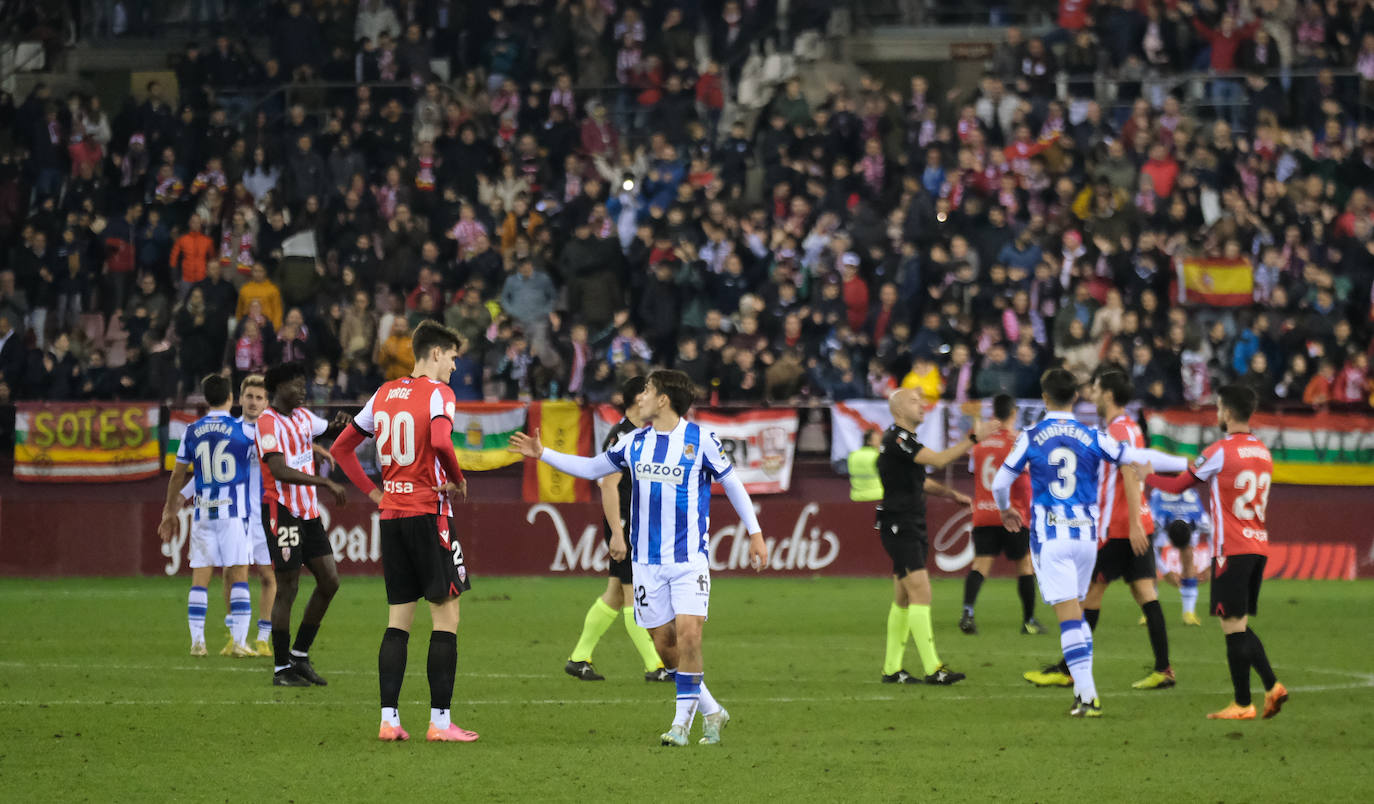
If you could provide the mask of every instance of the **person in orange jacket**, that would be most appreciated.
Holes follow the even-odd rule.
[[[183,295],[188,291],[190,286],[205,279],[207,262],[210,257],[214,245],[210,237],[203,232],[203,222],[200,216],[193,214],[188,221],[188,230],[175,241],[170,256],[170,267],[180,270],[179,295]]]

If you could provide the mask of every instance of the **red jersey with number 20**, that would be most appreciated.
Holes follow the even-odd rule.
[[[434,514],[446,517],[453,515],[447,495],[440,496],[433,488],[449,482],[430,441],[430,422],[442,416],[452,421],[455,407],[455,396],[449,386],[427,377],[403,377],[383,384],[355,417],[354,424],[365,433],[375,437],[383,481],[383,497],[379,506],[384,518]]]
[[[1127,502],[1121,467],[1103,462],[1100,466],[1099,495],[1100,518],[1099,545],[1109,539],[1129,539],[1129,506],[1133,503],[1139,510],[1144,533],[1148,536],[1154,533],[1153,517],[1143,487],[1139,500]],[[1133,447],[1142,448],[1146,446],[1143,434],[1137,423],[1129,415],[1121,414],[1108,425],[1107,432],[1113,439]]]
[[[975,479],[973,505],[972,526],[977,527],[1002,525],[999,511],[992,495],[991,486],[998,470],[1002,466],[1015,443],[1018,434],[1008,430],[1000,430],[981,439],[972,449],[970,454],[971,470]],[[1013,483],[1011,491],[1011,507],[1021,516],[1022,522],[1029,526],[1030,488],[1030,473],[1023,472]]]
[[[311,475],[316,474],[312,447],[314,438],[324,433],[328,426],[327,422],[305,408],[297,408],[287,417],[269,406],[257,419],[257,444],[261,462],[264,503],[280,502],[296,517],[305,520],[319,517],[316,486],[287,483],[275,480],[270,470],[267,458],[273,453],[282,454],[288,467]]]
[[[1210,484],[1210,500],[1215,531],[1215,556],[1222,557],[1247,554],[1267,555],[1268,536],[1265,517],[1273,470],[1272,456],[1266,446],[1251,433],[1235,433],[1208,446],[1195,461],[1190,471],[1198,479]]]

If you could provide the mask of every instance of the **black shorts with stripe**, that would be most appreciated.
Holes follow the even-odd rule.
[[[1255,554],[1243,554],[1211,559],[1212,577],[1210,587],[1211,612],[1213,616],[1224,618],[1235,618],[1257,614],[1258,598],[1263,579],[1267,556]]]
[[[451,532],[448,518],[430,514],[380,520],[380,531],[382,562],[388,605],[399,605],[414,602],[422,597],[432,603],[441,603],[470,589],[470,582],[462,550],[456,537]]]
[[[321,557],[334,555],[320,518],[299,519],[284,505],[276,501],[269,501],[264,504],[261,511],[262,523],[274,570],[299,570],[302,564]]]

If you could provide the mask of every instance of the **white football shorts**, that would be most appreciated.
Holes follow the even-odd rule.
[[[268,547],[265,525],[263,524],[260,511],[255,507],[247,522],[248,535],[251,545],[251,564],[262,566],[271,566],[273,562]]]
[[[1052,539],[1041,543],[1038,550],[1032,550],[1032,561],[1037,583],[1044,601],[1051,606],[1071,600],[1081,600],[1086,597],[1096,562],[1098,546],[1095,541],[1080,539]]]
[[[636,621],[642,628],[654,628],[673,621],[678,614],[708,617],[710,585],[710,572],[707,557],[698,553],[691,562],[684,563],[662,564],[633,563],[633,575],[634,609]]]
[[[222,519],[192,521],[190,531],[189,567],[193,568],[242,566],[250,564],[252,549],[246,521],[237,517]]]

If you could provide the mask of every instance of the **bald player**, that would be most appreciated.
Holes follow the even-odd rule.
[[[886,653],[882,677],[882,683],[923,683],[948,686],[966,678],[940,661],[934,645],[931,618],[932,593],[926,563],[930,548],[926,528],[926,493],[951,499],[962,505],[971,505],[970,498],[927,477],[926,467],[942,468],[967,454],[977,440],[977,433],[940,452],[919,444],[915,431],[923,420],[926,408],[920,393],[914,389],[898,389],[888,399],[894,423],[883,435],[877,464],[883,491],[875,525],[884,548],[893,561],[894,597],[888,616]],[[922,663],[923,676],[915,676],[902,669],[906,632],[911,632]]]

